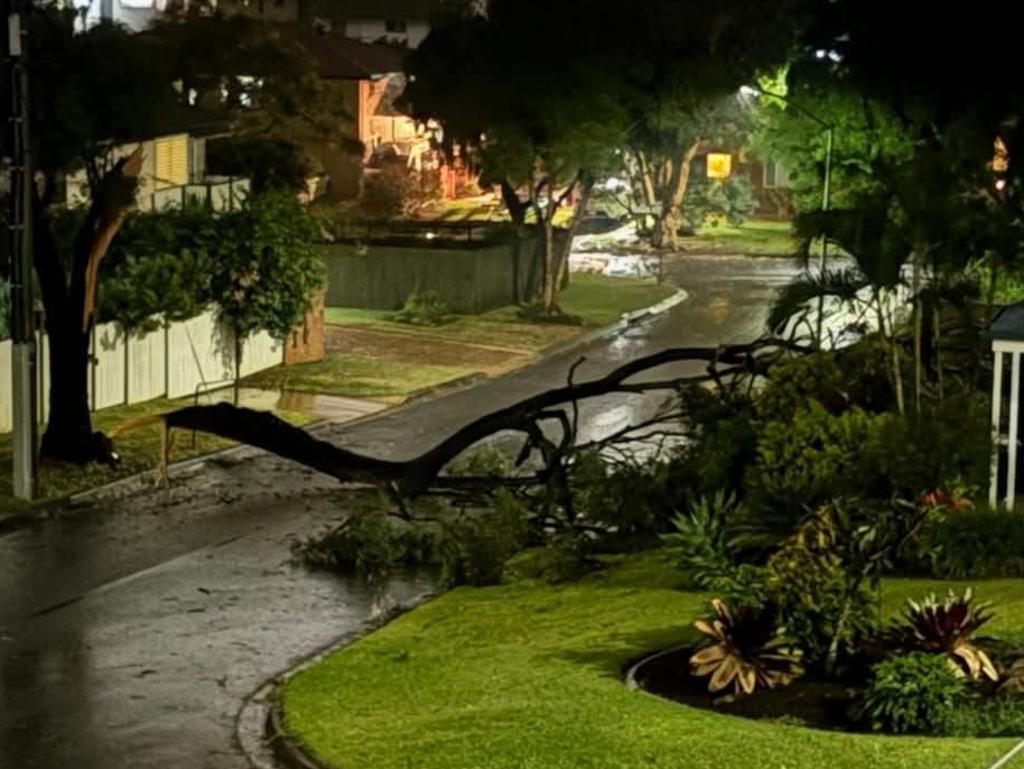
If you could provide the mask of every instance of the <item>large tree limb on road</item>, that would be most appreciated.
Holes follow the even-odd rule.
[[[414,497],[430,491],[446,465],[476,443],[499,432],[511,430],[535,437],[539,423],[553,418],[553,409],[587,399],[613,394],[639,394],[661,390],[676,390],[685,385],[706,382],[718,382],[737,375],[764,375],[772,363],[789,353],[805,351],[798,344],[778,339],[766,339],[747,344],[724,347],[692,347],[674,348],[633,360],[596,379],[548,390],[482,416],[459,429],[424,453],[412,459],[400,461],[379,459],[340,448],[270,414],[224,404],[189,407],[124,426],[129,428],[160,419],[166,427],[203,431],[252,445],[329,475],[343,482],[361,482],[382,485],[399,495]],[[707,364],[704,373],[637,382],[632,379],[669,363],[702,362]]]

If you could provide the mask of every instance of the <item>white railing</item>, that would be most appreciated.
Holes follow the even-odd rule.
[[[159,189],[139,201],[140,208],[151,211],[160,211],[183,206],[187,203],[197,203],[210,206],[214,211],[227,211],[237,209],[250,193],[250,180],[246,178],[224,177],[208,177],[201,182]]]
[[[189,396],[218,384],[231,384],[235,373],[233,332],[216,320],[216,312],[212,309],[190,320],[170,323],[150,333],[126,335],[119,325],[111,323],[97,325],[94,330],[88,382],[90,405],[94,411],[113,406],[138,403],[162,397],[176,398]],[[243,377],[283,363],[283,344],[264,332],[250,336],[243,344],[241,372]],[[12,431],[11,341],[0,341],[0,433]],[[47,419],[50,376],[48,339],[42,332],[38,338],[39,400],[40,421]]]

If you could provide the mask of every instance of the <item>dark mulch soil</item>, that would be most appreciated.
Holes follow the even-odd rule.
[[[689,706],[746,718],[775,720],[783,719],[822,729],[849,731],[861,731],[849,712],[856,696],[856,690],[842,683],[821,681],[810,678],[800,679],[781,689],[757,691],[751,696],[734,696],[731,689],[711,695],[707,689],[708,678],[697,678],[690,674],[689,659],[694,650],[688,647],[667,652],[639,663],[634,674],[635,682],[645,691]]]

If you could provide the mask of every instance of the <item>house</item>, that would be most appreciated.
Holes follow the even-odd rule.
[[[156,211],[184,204],[187,200],[209,204],[216,210],[227,210],[236,207],[249,192],[249,180],[240,178],[212,176],[206,173],[206,140],[225,135],[231,130],[227,121],[194,108],[172,105],[160,118],[159,124],[150,136],[119,144],[112,152],[113,159],[125,157],[141,146],[143,155],[143,168],[136,195],[136,205],[140,210]],[[82,205],[88,201],[89,191],[85,171],[80,169],[65,176],[65,203],[70,206]]]
[[[333,1],[322,2],[319,13],[330,25],[333,32],[364,42],[384,42],[412,49],[418,47],[430,32],[432,17],[442,4],[442,0],[337,0]]]
[[[81,16],[86,28],[102,21],[112,21],[123,25],[134,31],[143,31],[163,13],[173,10],[181,10],[200,0],[70,0]],[[234,14],[248,16],[274,23],[290,23],[299,21],[299,0],[205,0],[205,5],[230,15]]]
[[[316,141],[305,142],[307,152],[318,161],[329,180],[326,195],[333,200],[350,198],[359,195],[363,173],[382,158],[402,159],[411,167],[417,167],[421,157],[430,151],[430,142],[423,127],[396,108],[396,101],[405,88],[406,80],[403,71],[403,52],[395,46],[367,43],[332,32],[308,33],[304,42],[316,61],[321,79],[337,83],[346,112],[352,117],[345,127],[350,136],[362,145],[362,154],[355,156],[344,147],[330,147]]]
[[[757,157],[744,150],[731,147],[720,147],[705,142],[691,161],[691,178],[716,178],[734,176],[745,176],[750,182],[755,202],[755,212],[758,216],[784,218],[791,215],[792,209],[789,191],[789,176],[787,170],[775,160]]]

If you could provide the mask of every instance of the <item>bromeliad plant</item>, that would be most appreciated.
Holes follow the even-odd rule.
[[[711,602],[717,616],[709,620],[698,620],[694,625],[711,640],[690,657],[692,674],[699,677],[710,676],[708,690],[714,694],[732,685],[736,694],[752,694],[757,687],[772,688],[784,686],[804,674],[804,669],[801,663],[803,654],[776,624],[776,611],[771,605],[760,607],[741,607],[733,613],[720,599],[715,599]]]
[[[949,592],[945,601],[940,602],[933,593],[920,603],[909,599],[903,613],[903,622],[895,626],[890,633],[891,639],[903,650],[909,652],[917,651],[945,654],[949,665],[956,674],[978,680],[984,677],[992,681],[998,680],[998,673],[987,653],[976,645],[972,638],[976,631],[994,617],[987,603],[974,603],[972,591],[969,587],[962,596]]]

